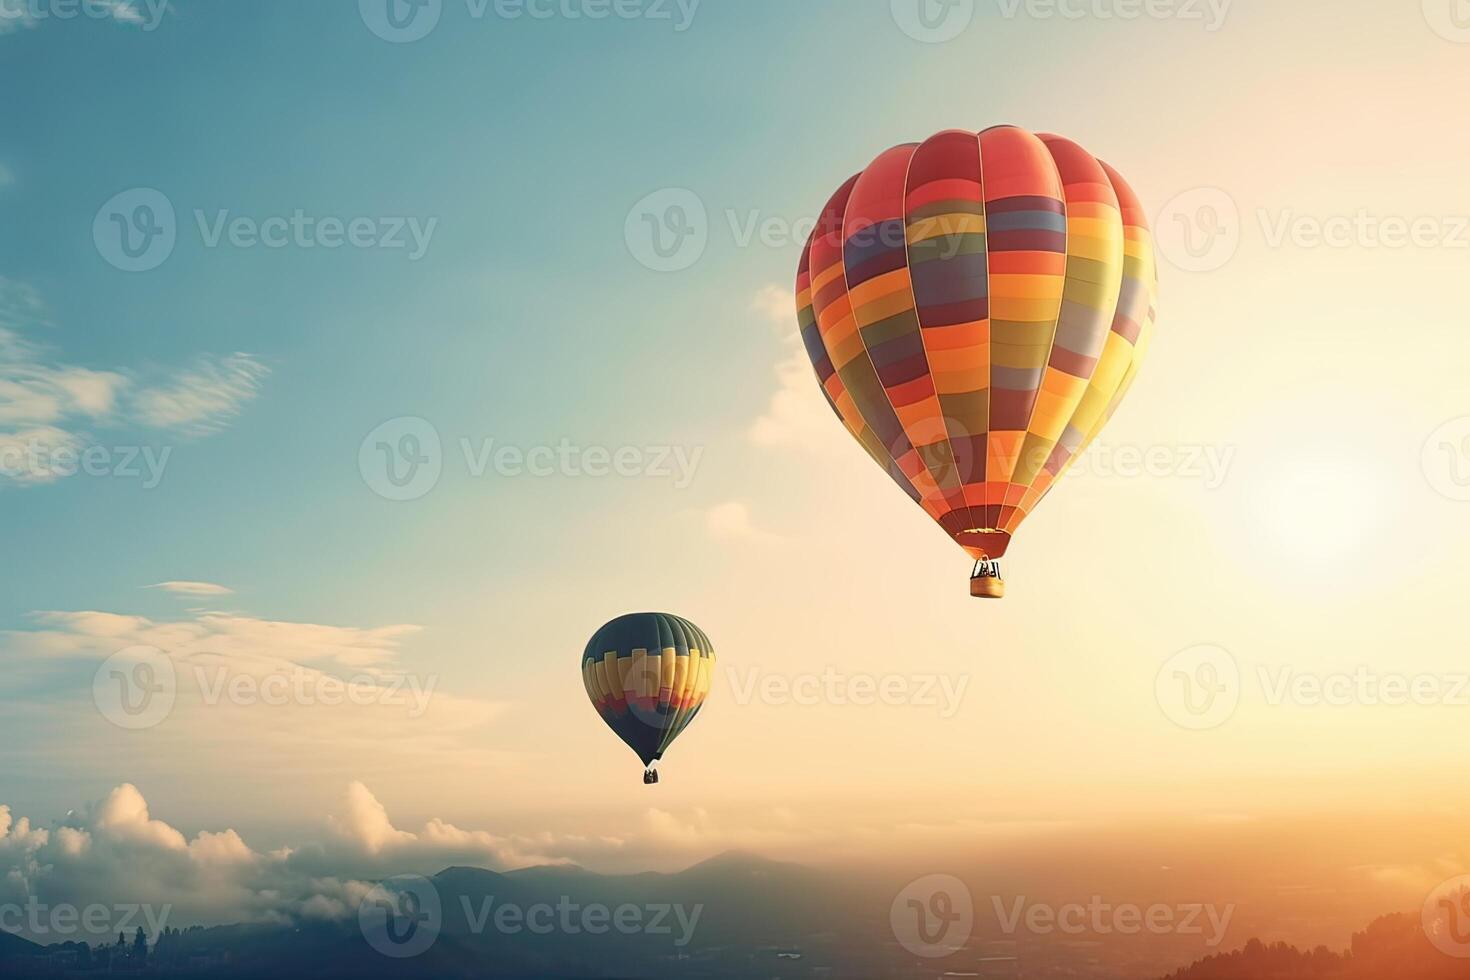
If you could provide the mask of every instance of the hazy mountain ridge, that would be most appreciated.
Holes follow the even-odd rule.
[[[1305,951],[1283,942],[1267,944],[1253,938],[1242,949],[1210,956],[1167,976],[1162,980],[1470,980],[1470,959],[1455,958],[1435,947],[1426,936],[1418,917],[1394,912],[1374,920],[1364,931],[1354,934],[1349,949],[1340,953],[1321,946]]]
[[[371,948],[356,922],[288,926],[232,925],[176,931],[166,937],[170,964],[155,961],[137,972],[147,975],[241,977],[295,975],[358,977],[387,976],[740,977],[754,969],[772,976],[803,977],[821,974],[814,960],[781,960],[780,952],[809,949],[812,934],[829,935],[821,959],[843,976],[879,976],[835,938],[845,924],[849,943],[856,910],[849,889],[817,871],[732,851],[677,872],[605,875],[572,865],[543,865],[503,872],[460,866],[447,868],[430,878],[442,911],[440,931],[430,948],[412,959],[391,959]],[[15,949],[0,948],[6,976],[40,975],[64,962],[70,971],[77,944],[40,947],[14,936]],[[591,906],[636,917],[640,929],[630,932],[611,926],[585,927],[582,912]],[[541,921],[556,915],[557,928],[539,933],[526,925],[530,909],[540,908]],[[497,922],[496,915],[509,906],[514,913],[506,924]]]

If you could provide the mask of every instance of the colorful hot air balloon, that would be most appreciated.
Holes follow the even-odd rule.
[[[606,724],[639,756],[645,766],[645,783],[658,783],[658,775],[651,767],[698,714],[710,689],[716,657],[708,637],[698,626],[678,616],[661,613],[635,613],[616,618],[599,629],[590,640],[581,659],[583,680],[589,697]]]
[[[901,488],[976,560],[970,593],[995,599],[1005,594],[997,563],[1020,524],[1107,422],[1130,386],[1148,345],[1155,318],[1156,274],[1151,236],[1142,206],[1122,176],[1069,140],[1003,125],[980,132],[950,131],[887,151],[840,187],[824,209],[800,261],[796,289],[800,332],[823,392],[845,427]]]

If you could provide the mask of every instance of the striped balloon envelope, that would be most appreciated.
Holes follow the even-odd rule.
[[[650,768],[698,715],[709,693],[716,656],[707,635],[695,624],[678,616],[662,613],[633,613],[616,618],[599,629],[587,644],[580,664],[587,694],[604,722],[636,753],[645,766]],[[658,782],[652,768],[645,771],[645,782]]]
[[[823,393],[845,428],[904,491],[976,560],[971,594],[998,598],[1005,592],[997,564],[1022,522],[1104,427],[1131,385],[1153,331],[1157,285],[1152,239],[1142,205],[1121,175],[1069,140],[1004,125],[979,132],[948,130],[919,143],[893,147],[841,186],[824,207],[800,261],[796,287],[799,330]]]

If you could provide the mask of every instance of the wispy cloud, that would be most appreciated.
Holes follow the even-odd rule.
[[[720,503],[709,508],[704,515],[705,529],[712,538],[723,540],[775,540],[777,536],[759,528],[753,522],[748,505],[742,501],[733,500]]]
[[[10,665],[15,689],[29,692],[11,713],[0,719],[0,765],[39,765],[34,730],[40,724],[50,733],[39,755],[82,774],[124,768],[130,776],[139,772],[134,754],[145,745],[149,767],[192,769],[201,752],[228,758],[249,756],[256,772],[313,773],[312,778],[386,778],[422,767],[425,759],[453,759],[459,773],[489,780],[517,766],[518,758],[498,747],[487,730],[507,710],[503,703],[441,690],[440,675],[413,665],[406,648],[422,631],[414,624],[342,625],[263,618],[241,612],[189,610],[177,616],[146,616],[125,611],[75,610],[32,613],[31,627],[0,632],[0,660]],[[113,737],[121,726],[135,737],[126,747]],[[18,746],[17,734],[30,733]]]
[[[822,394],[796,328],[790,292],[774,285],[766,285],[756,292],[750,304],[752,311],[758,314],[774,329],[780,329],[786,352],[774,367],[777,384],[766,409],[747,429],[747,438],[755,445],[768,448],[828,449],[842,443],[833,427],[840,425]]]
[[[63,453],[75,456],[90,443],[89,431],[98,427],[139,426],[186,436],[203,436],[220,431],[257,395],[269,369],[251,354],[200,355],[183,368],[144,373],[123,368],[101,369],[67,363],[29,336],[50,324],[45,305],[39,294],[28,285],[0,277],[0,479],[18,483],[46,483],[60,478],[67,471],[45,463]]]
[[[269,370],[250,354],[237,353],[219,358],[206,356],[198,358],[191,367],[163,384],[139,390],[132,401],[139,421],[152,427],[172,429],[189,434],[202,435],[217,431],[238,415],[243,405],[255,397]]]
[[[163,590],[172,594],[195,597],[209,597],[229,595],[233,594],[233,590],[227,587],[212,583],[192,581],[166,581],[147,586],[146,588]]]

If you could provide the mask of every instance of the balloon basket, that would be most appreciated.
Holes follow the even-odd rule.
[[[655,770],[651,768],[644,771],[643,781],[645,785],[653,785],[659,783],[659,773]]]
[[[978,561],[970,581],[970,596],[978,598],[999,599],[1005,597],[1005,583],[1001,576],[999,563],[994,561]]]

